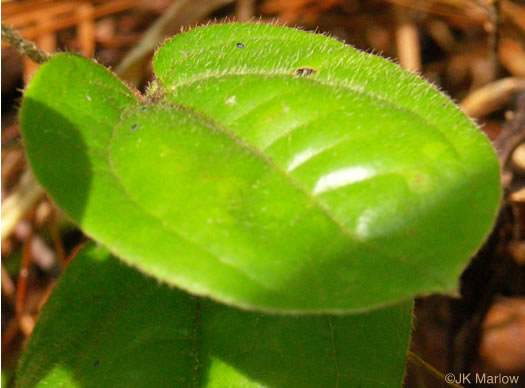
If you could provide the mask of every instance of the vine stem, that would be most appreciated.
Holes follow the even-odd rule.
[[[1,27],[1,39],[10,45],[22,54],[28,57],[37,64],[41,64],[49,59],[49,55],[37,47],[35,43],[22,37],[16,30],[2,22]]]
[[[453,388],[462,388],[464,387],[453,382],[449,382],[445,380],[445,375],[430,364],[424,360],[415,353],[409,350],[408,356],[408,360],[417,366],[421,368],[434,377],[443,382],[443,381],[449,386]]]
[[[3,241],[9,237],[18,223],[44,194],[44,190],[37,182],[30,170],[26,169],[15,192],[2,202],[1,210],[2,222],[1,232]],[[36,63],[41,64],[49,59],[49,55],[43,51],[33,42],[24,38],[14,29],[10,26],[3,23],[1,25],[1,39]]]

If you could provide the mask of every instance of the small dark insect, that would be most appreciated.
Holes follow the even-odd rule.
[[[137,124],[133,124],[130,129],[133,131],[137,129],[138,125]]]
[[[100,361],[101,360],[96,360],[95,362],[94,360],[93,366],[96,367],[99,365]]]
[[[313,74],[318,71],[314,69],[306,67],[302,67],[302,68],[295,69],[293,73],[295,76],[306,77],[307,77]]]
[[[237,43],[236,46],[237,48],[241,49],[245,47],[246,46],[242,43]]]

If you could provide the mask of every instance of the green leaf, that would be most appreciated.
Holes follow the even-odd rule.
[[[20,363],[17,375],[17,387],[188,387],[356,387],[401,386],[411,326],[411,303],[352,316],[275,316],[237,310],[211,301],[198,299],[143,275],[112,257],[105,249],[91,245],[78,256],[64,274],[43,310]]]
[[[30,161],[38,178],[58,204],[91,236],[125,261],[158,278],[191,292],[243,308],[285,312],[357,312],[395,303],[423,293],[448,291],[455,287],[458,276],[490,230],[500,201],[499,164],[489,141],[449,99],[418,77],[379,57],[366,54],[327,37],[270,25],[232,24],[193,29],[167,42],[155,55],[154,68],[157,78],[144,102],[139,100],[103,67],[71,54],[57,55],[41,67],[26,91],[21,113],[22,132]]]

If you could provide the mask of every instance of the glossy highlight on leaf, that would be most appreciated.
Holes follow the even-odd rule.
[[[123,260],[164,281],[193,293],[247,309],[288,313],[354,313],[393,304],[422,293],[449,291],[455,287],[459,274],[489,232],[500,201],[499,164],[490,143],[474,124],[445,96],[424,81],[387,60],[354,49],[328,37],[276,26],[257,24],[228,24],[197,28],[168,40],[156,53],[153,64],[157,79],[148,96],[140,100],[102,66],[71,54],[57,54],[39,69],[25,94],[21,112],[21,126],[28,155],[37,177],[55,200],[85,232]]]
[[[78,255],[62,277],[42,312],[17,371],[17,386],[21,388],[34,387],[221,387],[357,387],[400,386],[403,376],[411,326],[411,302],[363,314],[344,316],[283,316],[241,311],[205,299],[201,300],[146,276],[111,256],[106,249],[91,244]]]

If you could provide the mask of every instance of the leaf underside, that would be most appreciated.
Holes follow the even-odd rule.
[[[55,55],[38,70],[26,92],[21,111],[22,134],[34,172],[56,202],[91,236],[124,260],[151,275],[190,292],[243,308],[277,312],[354,313],[406,300],[420,293],[447,291],[455,287],[459,273],[486,236],[494,220],[500,197],[499,164],[487,139],[450,100],[418,77],[379,57],[366,54],[327,37],[275,26],[248,24],[232,24],[193,29],[168,41],[154,56],[154,70],[157,78],[147,98],[140,100],[106,69],[84,58],[69,54]]]
[[[64,274],[44,308],[18,368],[17,386],[21,388],[38,386],[55,387],[276,387],[386,387],[399,386],[402,380],[411,324],[411,302],[368,313],[339,317],[326,315],[312,316],[282,316],[240,311],[205,299],[199,299],[147,277],[111,256],[104,248],[91,245],[83,250]]]

